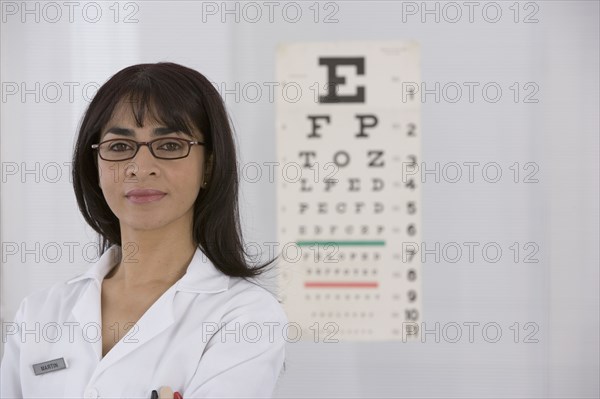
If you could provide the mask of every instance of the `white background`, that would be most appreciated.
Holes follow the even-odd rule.
[[[597,1],[539,1],[536,23],[513,23],[512,2],[497,2],[504,14],[498,23],[487,22],[482,16],[483,1],[475,11],[473,24],[468,21],[468,9],[462,5],[463,17],[456,23],[448,22],[452,9],[436,23],[433,15],[402,15],[408,2],[337,2],[337,23],[323,23],[324,3],[318,24],[314,22],[310,3],[299,3],[304,15],[297,24],[284,20],[279,4],[272,24],[262,1],[263,19],[254,23],[244,20],[243,3],[237,3],[241,13],[239,23],[233,15],[203,15],[202,2],[137,1],[136,24],[115,23],[109,9],[113,2],[99,2],[104,14],[97,24],[82,19],[83,2],[75,11],[73,24],[68,21],[68,8],[61,6],[63,17],[57,22],[35,21],[35,15],[2,15],[0,77],[2,85],[25,82],[29,88],[54,82],[63,87],[62,97],[53,104],[50,92],[37,103],[32,95],[1,98],[1,124],[2,188],[1,192],[2,290],[2,320],[11,321],[19,301],[28,293],[81,273],[89,266],[80,249],[97,238],[78,213],[69,177],[70,169],[63,165],[61,178],[51,183],[56,171],[47,165],[69,163],[78,124],[87,103],[80,88],[88,82],[102,83],[120,69],[140,62],[174,61],[195,68],[220,85],[233,89],[236,82],[275,82],[275,45],[291,41],[373,40],[416,40],[421,44],[422,78],[427,84],[455,82],[498,82],[504,90],[501,102],[487,103],[476,90],[475,101],[437,102],[430,95],[422,105],[423,159],[431,169],[435,162],[498,162],[507,177],[494,185],[477,176],[475,182],[435,183],[431,175],[423,187],[422,237],[427,243],[498,242],[506,253],[497,264],[483,261],[435,262],[431,256],[423,266],[423,316],[428,328],[466,322],[499,323],[504,334],[498,343],[487,343],[478,328],[472,344],[464,334],[459,343],[450,343],[451,331],[437,343],[431,334],[426,343],[288,344],[285,372],[275,393],[282,397],[599,397],[599,351],[598,156],[599,62],[599,9]],[[275,161],[275,105],[265,95],[256,104],[228,93],[225,97],[236,128],[241,165]],[[242,181],[240,200],[246,241],[259,243],[276,241],[275,186],[265,177],[257,183]],[[64,252],[56,264],[30,254],[21,262],[22,252],[9,256],[3,250],[12,242],[30,249],[56,243]],[[533,82],[539,86],[536,104],[514,103],[509,87],[515,82]],[[513,262],[509,246],[514,242],[536,242],[538,263]],[[538,183],[512,183],[512,163],[536,162]],[[538,325],[537,343],[524,343],[524,322]],[[7,175],[7,169],[15,165],[34,170],[38,162],[40,181],[36,182],[36,173]],[[71,103],[65,82],[80,83]],[[521,334],[516,344],[510,326],[519,321]],[[66,243],[77,242],[74,259],[69,259]],[[520,19],[531,11],[522,1]],[[122,2],[120,20],[126,11]],[[224,3],[210,3],[220,9]],[[432,10],[436,2],[425,3]]]

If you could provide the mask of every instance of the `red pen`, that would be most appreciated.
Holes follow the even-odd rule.
[[[178,391],[174,392],[174,399],[183,399],[182,395],[178,392],[176,392]]]

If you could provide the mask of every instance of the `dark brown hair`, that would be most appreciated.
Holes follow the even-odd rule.
[[[174,63],[155,63],[134,65],[121,70],[102,85],[91,102],[82,119],[73,156],[73,184],[78,206],[85,220],[99,235],[101,255],[113,244],[121,245],[120,222],[109,207],[100,188],[96,155],[90,146],[99,142],[102,130],[111,118],[117,104],[121,102],[130,103],[137,125],[141,127],[147,113],[157,121],[191,136],[195,128],[204,134],[207,158],[212,155],[212,166],[207,177],[208,185],[201,190],[194,204],[193,237],[195,242],[218,269],[229,276],[240,277],[255,277],[278,258],[259,266],[250,266],[246,259],[239,219],[237,158],[232,127],[222,99],[215,87],[200,72]]]

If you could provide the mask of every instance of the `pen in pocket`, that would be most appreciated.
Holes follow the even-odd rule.
[[[160,393],[156,390],[152,390],[151,397],[151,399],[156,399],[169,398],[172,394],[173,399],[183,399],[182,395],[177,391],[173,392],[170,388],[166,387],[161,387],[160,389]]]

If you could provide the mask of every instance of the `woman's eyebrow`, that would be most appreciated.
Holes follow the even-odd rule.
[[[129,137],[135,137],[135,132],[131,129],[115,126],[108,129],[105,134],[111,133],[117,135]],[[167,135],[173,133],[183,133],[176,129],[168,127],[156,127],[152,132],[152,136],[160,136]]]

